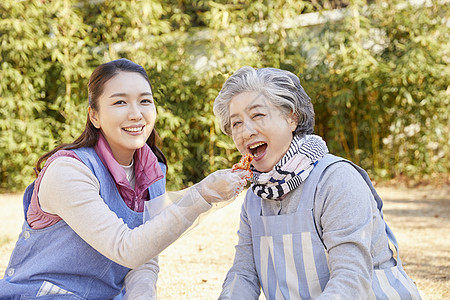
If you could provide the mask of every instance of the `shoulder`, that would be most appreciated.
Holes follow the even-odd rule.
[[[339,161],[332,164],[326,168],[323,172],[319,181],[318,187],[324,186],[341,187],[354,187],[359,186],[367,187],[367,184],[361,175],[358,171],[350,162],[344,161]]]
[[[98,195],[100,190],[100,184],[98,180],[87,166],[77,159],[73,157],[62,156],[53,160],[49,165],[45,172],[42,176],[42,180],[39,186],[38,195],[40,204],[48,212],[57,214],[61,213],[61,208],[65,210],[67,204],[77,202],[77,199],[84,201],[95,198],[93,195]]]
[[[316,208],[323,207],[321,208],[334,207],[340,209],[351,207],[357,207],[363,211],[363,207],[371,207],[372,205],[373,195],[367,183],[355,167],[348,162],[340,161],[331,165],[323,172],[319,182],[318,181],[315,203]]]
[[[49,165],[48,169],[53,168],[51,169],[60,168],[73,168],[77,169],[79,168],[84,169],[82,168],[87,168],[85,164],[77,158],[68,156],[60,156],[56,158],[55,158],[51,164]]]
[[[98,180],[89,168],[82,162],[74,157],[64,156],[60,156],[53,160],[46,170],[42,180],[42,185],[45,182],[52,182],[53,185],[65,184],[69,185],[78,182],[88,182],[97,186],[99,186]]]

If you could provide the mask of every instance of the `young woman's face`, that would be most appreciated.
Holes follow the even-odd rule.
[[[250,152],[254,157],[252,164],[259,172],[269,172],[288,150],[293,138],[293,131],[296,129],[297,123],[294,119],[287,118],[280,109],[271,104],[261,92],[244,92],[233,97],[230,102],[230,116],[232,137],[239,152],[243,155]]]
[[[89,109],[90,118],[95,127],[101,130],[109,145],[116,160],[122,165],[129,165],[136,149],[143,147],[150,135],[154,127],[156,116],[156,108],[153,99],[152,91],[148,82],[139,73],[133,72],[120,72],[105,83],[103,92],[98,101],[98,110]]]

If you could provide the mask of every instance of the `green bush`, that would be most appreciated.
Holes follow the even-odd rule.
[[[345,1],[152,1],[72,1],[68,0],[32,1],[3,0],[0,4],[0,163],[0,191],[21,191],[34,177],[32,169],[38,157],[62,142],[70,142],[80,134],[84,127],[87,107],[87,79],[98,64],[121,57],[128,58],[146,67],[153,87],[158,110],[157,128],[163,140],[163,150],[169,160],[168,189],[177,189],[198,181],[211,171],[231,166],[239,157],[230,138],[222,134],[212,112],[213,101],[226,78],[243,65],[277,67],[289,70],[298,75],[314,103],[316,114],[316,132],[325,138],[332,152],[350,158],[364,167],[376,178],[390,178],[400,175],[421,177],[436,173],[448,173],[449,133],[448,118],[449,38],[447,5],[433,1],[427,6],[414,7],[401,0],[385,6],[384,1],[353,1],[341,11],[343,18],[328,23],[305,26],[306,13],[325,13],[324,7],[344,6]]]
[[[319,49],[314,58],[316,65],[305,70],[306,85],[311,84],[311,90],[318,116],[317,121],[319,132],[329,140],[332,149],[362,165],[377,177],[390,178],[401,175],[419,179],[428,174],[449,172],[449,125],[448,120],[449,94],[448,90],[449,66],[449,34],[445,10],[435,3],[427,7],[414,7],[406,4],[402,1],[395,1],[390,5],[376,4],[365,10],[354,6],[351,13],[342,22],[326,25],[314,39],[310,39],[309,43]]]

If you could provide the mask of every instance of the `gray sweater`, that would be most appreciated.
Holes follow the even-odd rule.
[[[366,299],[371,288],[372,270],[392,267],[396,264],[389,246],[384,224],[369,188],[362,177],[350,164],[343,162],[338,162],[326,169],[318,184],[316,197],[314,201],[314,216],[317,228],[329,255],[330,278],[323,293],[318,299]],[[260,292],[260,285],[254,262],[251,229],[247,213],[248,194],[253,192],[249,189],[246,197],[242,206],[240,225],[238,233],[239,239],[236,249],[234,262],[225,279],[222,292],[219,299],[229,299],[234,289],[241,289],[234,294],[246,296],[240,299],[258,299]],[[262,215],[266,216],[287,214],[294,213],[299,205],[300,196],[303,188],[303,184],[296,189],[287,194],[282,201],[262,200]]]

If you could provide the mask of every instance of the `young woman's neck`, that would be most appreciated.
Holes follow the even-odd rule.
[[[132,163],[133,159],[133,158],[135,151],[134,151],[130,154],[124,154],[124,153],[119,155],[119,154],[114,153],[114,151],[112,151],[114,157],[119,164],[123,166],[128,166]]]

